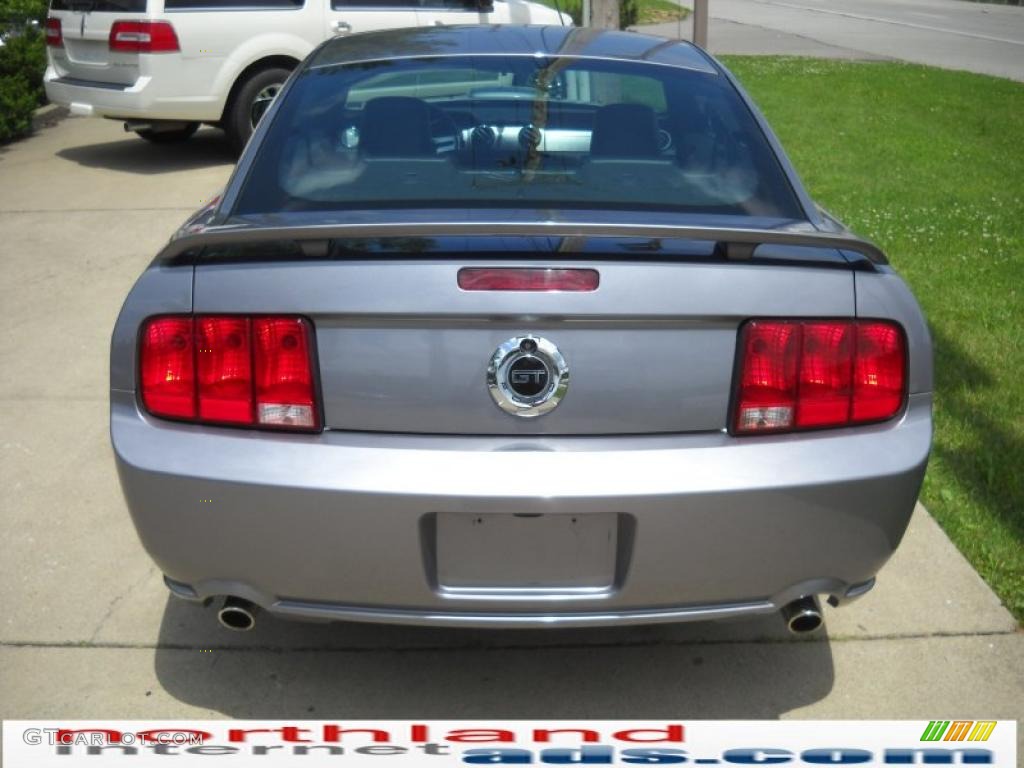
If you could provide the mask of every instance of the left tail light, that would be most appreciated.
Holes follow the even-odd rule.
[[[45,40],[47,45],[53,47],[63,47],[62,28],[61,21],[59,18],[47,17],[45,27]]]
[[[180,51],[179,41],[172,25],[165,21],[122,21],[113,22],[109,33],[108,44],[110,51],[130,53],[163,53]]]
[[[303,431],[320,430],[319,408],[315,387],[315,370],[311,324],[307,319],[291,316],[255,316],[202,315],[198,316],[163,316],[149,319],[142,327],[139,358],[141,400],[146,410],[155,416],[195,422]]]

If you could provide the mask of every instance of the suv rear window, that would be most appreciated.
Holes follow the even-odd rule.
[[[51,0],[50,10],[67,11],[78,11],[124,13],[145,13],[147,9],[147,0]]]
[[[395,207],[526,207],[653,210],[805,218],[795,195],[761,129],[731,84],[717,73],[614,60],[510,55],[423,57],[314,68],[302,72],[285,97],[240,192],[235,213]]]

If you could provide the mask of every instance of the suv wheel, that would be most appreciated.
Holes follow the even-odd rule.
[[[267,68],[252,74],[238,89],[226,113],[225,128],[229,141],[236,152],[241,152],[256,126],[289,76],[291,71],[283,68]]]
[[[200,126],[200,122],[192,122],[184,125],[184,127],[168,130],[156,130],[144,129],[136,132],[138,136],[150,142],[160,144],[181,142],[187,140],[197,131]]]

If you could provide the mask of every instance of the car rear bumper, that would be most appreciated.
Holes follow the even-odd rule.
[[[599,438],[509,438],[408,436],[341,432],[289,436],[167,423],[140,414],[133,392],[112,392],[111,432],[122,487],[141,540],[179,596],[197,600],[229,594],[249,599],[274,614],[299,618],[483,626],[586,625],[694,620],[767,613],[804,594],[827,594],[841,601],[862,594],[903,537],[923,478],[931,439],[931,395],[912,395],[905,415],[890,424],[813,434],[737,439],[724,434]],[[486,515],[617,514],[621,521],[614,582],[602,589],[451,590],[438,583],[436,516],[451,513]]]
[[[193,94],[187,97],[176,92],[181,79],[172,72],[142,75],[130,84],[107,83],[60,76],[51,65],[44,76],[44,87],[49,101],[67,107],[73,115],[125,119],[180,120],[191,121],[219,121],[223,108],[223,100],[210,95]]]

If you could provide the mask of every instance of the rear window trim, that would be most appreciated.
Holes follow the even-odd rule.
[[[140,15],[148,13],[149,0],[133,0],[131,7],[115,7],[113,3],[108,7],[97,7],[102,5],[102,0],[83,0],[79,2],[75,0],[50,0],[49,11],[73,13],[87,13],[130,14]]]
[[[248,4],[240,4],[236,5],[220,0],[216,4],[204,5],[181,5],[168,7],[167,0],[165,0],[164,12],[170,14],[206,12],[266,12],[299,11],[304,10],[306,6],[306,0],[298,0],[298,2],[290,2],[286,0],[281,0],[275,4],[252,5]]]
[[[344,0],[330,0],[330,9],[334,11],[374,11],[381,12],[386,11],[407,13],[421,10],[421,8],[414,0],[410,0],[406,5],[396,0],[391,0],[386,4],[382,4],[378,5],[366,2],[366,0],[354,0],[350,3],[344,2]]]

